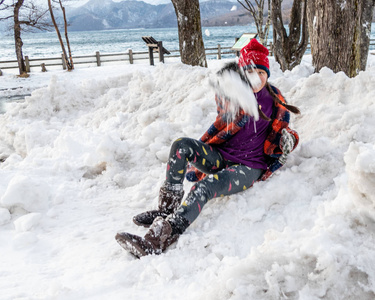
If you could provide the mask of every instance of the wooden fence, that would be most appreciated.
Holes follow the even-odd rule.
[[[92,66],[97,66],[108,65],[112,63],[135,64],[141,61],[148,61],[153,65],[153,58],[151,62],[151,59],[149,51],[141,52],[134,52],[130,49],[128,52],[120,53],[103,54],[98,51],[92,55],[73,56],[73,61],[75,66],[80,65],[85,65],[85,67]],[[66,67],[65,62],[62,55],[57,57],[47,58],[31,58],[25,55],[25,60],[27,72],[39,70],[44,67],[48,69],[50,67],[57,68],[61,66],[65,71]],[[223,57],[236,57],[236,51],[230,49],[232,47],[222,47],[219,43],[217,47],[205,48],[206,56],[209,57],[215,56],[217,60]],[[18,69],[17,59],[12,61],[0,61],[0,70],[13,69]],[[163,55],[165,60],[180,58],[180,54],[179,50],[171,50],[169,55]],[[370,49],[375,47],[375,39],[370,39]],[[155,54],[160,58],[157,52]],[[309,46],[307,52],[310,49]]]
[[[105,54],[98,51],[92,55],[73,56],[74,65],[97,66],[108,65],[112,63],[116,63],[135,64],[141,61],[149,61],[152,65],[149,52],[133,52],[130,48],[128,52],[120,53],[115,53]],[[38,68],[39,70],[44,67],[48,70],[49,66],[55,68],[61,66],[64,71],[67,67],[63,55],[55,57],[47,58],[31,58],[25,55],[26,72],[30,72]],[[206,56],[210,57],[214,56],[218,59],[220,59],[225,55],[235,56],[235,51],[231,50],[231,47],[222,47],[218,44],[217,47],[205,48]],[[0,61],[0,69],[18,69],[17,59],[12,61]],[[180,57],[180,53],[179,50],[172,50],[170,55],[164,55],[164,59],[168,60]],[[156,52],[156,57],[159,57],[158,52]]]

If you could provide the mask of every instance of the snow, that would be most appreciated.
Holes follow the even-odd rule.
[[[231,114],[230,119],[234,120],[240,109],[241,108],[248,114],[254,117],[255,121],[259,119],[258,107],[257,102],[249,84],[245,83],[245,81],[241,80],[240,75],[236,72],[232,70],[224,72],[219,76],[215,74],[211,74],[209,81],[209,83],[213,90],[217,95],[225,97],[231,100],[228,109]],[[255,71],[250,75],[247,71],[245,76],[247,76],[249,81],[256,90],[261,85],[261,81],[259,77]]]
[[[305,56],[300,66],[283,73],[271,57],[271,83],[279,87],[290,103],[298,106],[303,113],[292,118],[291,127],[300,133],[300,144],[289,157],[286,166],[265,182],[256,183],[252,188],[234,196],[214,199],[206,205],[199,217],[166,253],[137,260],[123,250],[113,238],[120,230],[142,235],[147,231],[132,224],[132,216],[147,209],[156,208],[158,190],[164,179],[166,163],[171,143],[181,136],[200,137],[216,117],[213,91],[209,87],[209,78],[225,61],[209,61],[209,69],[187,66],[177,63],[160,64],[154,67],[143,65],[78,69],[72,72],[54,71],[43,73],[32,73],[29,79],[18,79],[6,70],[0,79],[2,96],[12,93],[29,91],[31,95],[23,102],[7,104],[5,114],[0,115],[0,247],[0,299],[219,299],[375,299],[375,208],[375,90],[375,55],[369,55],[368,68],[353,79],[325,68],[314,75],[310,56]],[[184,191],[189,192],[191,184],[187,183]]]

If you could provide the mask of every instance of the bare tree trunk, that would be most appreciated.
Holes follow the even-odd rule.
[[[194,66],[198,66],[207,67],[207,64],[204,46],[202,34],[199,0],[191,0],[187,1],[183,0],[171,0],[174,6],[177,18],[179,38],[179,45],[182,63]]]
[[[60,32],[60,31],[56,22],[53,11],[51,0],[48,0],[48,5],[51,17],[53,23],[59,40],[63,53],[64,60],[69,71],[73,69],[73,65],[69,60]],[[64,20],[66,20],[65,17],[65,13],[64,16]],[[61,5],[61,2],[60,3]]]
[[[272,0],[272,10],[273,34],[273,51],[275,56],[275,60],[280,64],[282,70],[292,70],[295,66],[299,65],[306,50],[308,45],[308,33],[307,10],[307,0],[294,0],[291,12],[289,27],[289,37],[283,23],[282,17],[281,0]]]
[[[64,25],[65,37],[68,49],[69,57],[69,58],[71,69],[74,69],[73,59],[72,56],[69,39],[68,36],[68,30],[67,32],[68,23],[66,17],[65,8],[62,4],[61,0],[59,0],[61,11],[62,9],[64,21]]]
[[[49,26],[49,25],[44,18],[47,11],[43,11],[39,6],[35,4],[35,1],[31,1],[17,0],[8,1],[0,0],[0,21],[13,19],[13,30],[15,42],[15,51],[17,59],[18,67],[20,76],[24,77],[28,77],[27,71],[27,67],[24,60],[22,48],[23,46],[23,42],[21,36],[22,30],[26,28],[35,28],[41,30],[46,30]]]
[[[264,27],[264,30],[262,30],[262,37],[260,37],[261,43],[265,46],[267,47],[267,45],[269,33],[270,26],[272,21],[271,18],[271,0],[268,0],[268,5],[267,18],[266,23]]]
[[[361,70],[365,70],[369,48],[369,43],[371,28],[372,15],[374,7],[374,0],[317,0],[308,2],[308,12],[310,39],[313,62],[316,71],[318,71],[323,67],[328,67],[335,72],[343,71],[350,77],[356,76]]]
[[[27,74],[26,69],[25,61],[24,61],[22,49],[23,44],[21,36],[21,23],[19,19],[19,12],[21,7],[22,7],[24,0],[18,0],[14,7],[14,27],[15,47],[16,55],[18,64],[19,72],[20,76],[24,76]]]
[[[267,0],[268,5],[267,6],[268,11],[267,15],[267,19],[264,27],[263,28],[264,20],[264,0],[241,0],[243,1],[237,0],[237,2],[243,6],[247,11],[249,11],[254,20],[257,30],[258,35],[261,43],[265,46],[267,46],[268,35],[271,22],[271,0]],[[253,4],[254,1],[256,5]],[[244,1],[244,3],[241,2]]]

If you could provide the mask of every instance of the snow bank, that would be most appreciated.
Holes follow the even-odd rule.
[[[49,190],[50,192],[49,186],[42,181],[36,180],[23,175],[15,175],[10,181],[6,190],[4,194],[1,199],[1,203],[4,207],[11,208],[18,207],[23,209],[29,212],[36,211],[43,211],[48,208],[50,195]]]
[[[310,57],[305,57],[301,65],[285,73],[271,60],[271,82],[280,88],[290,103],[298,106],[303,114],[294,117],[291,126],[299,132],[301,140],[299,147],[290,155],[286,166],[265,182],[258,182],[252,189],[230,197],[218,198],[207,204],[197,220],[165,254],[136,260],[118,246],[114,238],[116,232],[124,230],[141,235],[146,232],[132,223],[132,215],[156,206],[158,189],[164,179],[169,148],[174,139],[183,136],[199,138],[216,117],[213,94],[208,85],[209,78],[223,62],[212,62],[209,69],[173,64],[150,66],[127,66],[121,69],[103,68],[51,75],[47,82],[36,74],[34,79],[42,88],[35,90],[25,102],[10,104],[6,114],[0,116],[0,173],[1,179],[0,192],[1,290],[3,299],[146,299],[150,298],[181,299],[373,299],[375,295],[374,211],[375,167],[374,104],[375,62],[370,55],[369,69],[353,79],[326,69],[314,75]],[[185,184],[186,193],[192,185]]]

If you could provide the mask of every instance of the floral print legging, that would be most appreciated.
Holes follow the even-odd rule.
[[[172,146],[167,167],[166,178],[166,182],[172,184],[182,184],[186,173],[187,166],[189,162],[200,171],[207,174],[211,174],[195,184],[191,189],[187,197],[175,212],[175,216],[182,217],[191,224],[197,217],[208,200],[221,196],[234,194],[247,189],[252,186],[255,181],[257,181],[264,171],[260,169],[254,169],[244,165],[231,162],[224,159],[218,150],[214,147],[197,140],[189,138],[180,138],[175,141]]]

